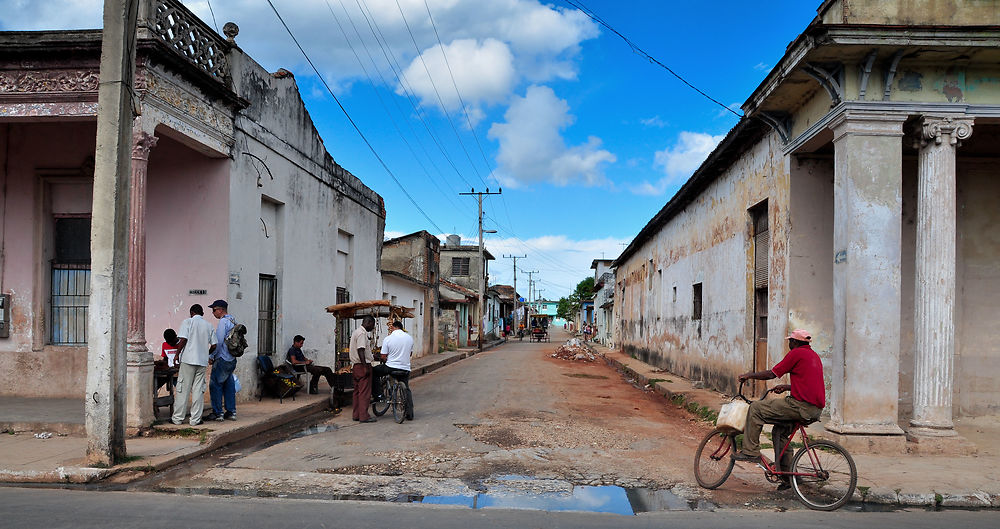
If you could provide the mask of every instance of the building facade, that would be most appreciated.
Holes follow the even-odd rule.
[[[1000,156],[1000,2],[990,1],[919,2],[862,0],[849,1],[823,1],[815,19],[742,106],[745,116],[669,202],[649,222],[616,261],[615,307],[620,345],[643,359],[725,391],[735,391],[737,374],[771,367],[786,353],[785,335],[795,327],[811,330],[814,348],[823,358],[828,390],[825,427],[854,449],[903,453],[907,448],[944,449],[963,445],[953,426],[955,416],[996,415],[1000,408],[1000,379],[997,366],[999,323],[977,316],[997,310],[1000,290],[1000,245],[993,234],[1000,223],[994,198],[1000,195],[996,169]]]
[[[414,320],[410,322],[407,329],[415,338],[414,357],[420,356],[438,351],[438,318],[440,311],[439,293],[440,265],[440,240],[425,230],[383,241],[381,256],[381,268],[383,275],[383,298],[392,300],[393,295],[404,304],[408,303],[413,304]]]

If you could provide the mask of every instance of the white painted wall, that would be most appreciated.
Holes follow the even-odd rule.
[[[425,329],[422,323],[424,319],[421,313],[421,306],[429,288],[393,275],[382,273],[382,291],[390,299],[395,298],[398,305],[414,308],[414,318],[404,320],[404,329],[414,340],[413,359],[429,353],[424,348],[424,339],[428,332],[434,332],[433,329]],[[429,310],[425,305],[422,310]]]

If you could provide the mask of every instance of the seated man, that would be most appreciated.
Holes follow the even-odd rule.
[[[333,388],[335,379],[333,370],[329,367],[325,366],[318,366],[314,364],[313,360],[306,358],[302,352],[301,348],[304,343],[304,337],[300,335],[296,335],[293,339],[293,344],[286,354],[286,361],[293,366],[304,365],[305,369],[311,376],[309,388],[309,394],[318,394],[318,384],[320,376],[325,376],[330,387]]]
[[[410,370],[410,359],[414,343],[413,338],[403,330],[402,320],[394,320],[391,325],[394,330],[383,340],[381,357],[385,363],[373,367],[373,395],[382,395],[381,377],[391,373],[408,387],[408,382]],[[407,405],[407,411],[411,410],[412,405]]]
[[[768,399],[752,402],[748,412],[741,451],[734,454],[736,461],[759,461],[760,457],[759,438],[764,424],[772,424],[772,442],[777,460],[787,440],[795,432],[775,422],[810,422],[818,419],[825,404],[825,389],[821,359],[810,347],[811,336],[805,329],[797,329],[788,336],[789,351],[781,361],[770,370],[744,373],[738,376],[742,382],[748,379],[767,380],[790,374],[790,385],[778,385],[772,391],[777,394],[790,390],[791,394],[781,399]],[[779,469],[787,472],[790,468],[792,453],[789,449],[780,462]],[[779,486],[779,491],[788,488],[787,481]]]

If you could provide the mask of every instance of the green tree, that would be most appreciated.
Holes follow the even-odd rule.
[[[579,312],[582,306],[583,301],[592,299],[594,292],[595,279],[592,277],[588,277],[578,283],[576,287],[569,297],[560,298],[557,308],[557,316],[572,321]]]

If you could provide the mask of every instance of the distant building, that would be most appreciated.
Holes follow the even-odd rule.
[[[614,288],[615,284],[613,268],[611,266],[614,260],[610,259],[594,259],[590,268],[595,270],[595,288],[593,301],[594,305],[594,340],[611,348],[614,343],[613,331],[614,327],[613,322]]]
[[[438,238],[426,231],[421,231],[384,241],[382,245],[381,262],[383,282],[383,298],[404,306],[413,306],[414,320],[406,323],[408,331],[415,340],[413,355],[417,357],[438,351],[439,278],[440,242]]]
[[[441,278],[474,292],[476,300],[469,308],[470,327],[469,331],[472,341],[478,340],[478,333],[483,317],[478,312],[478,297],[480,289],[480,278],[484,286],[488,284],[488,262],[496,259],[487,250],[483,249],[483,258],[480,257],[478,244],[472,245],[463,245],[459,235],[447,235],[445,244],[440,248],[441,258]],[[485,308],[485,291],[484,296],[484,310]]]

